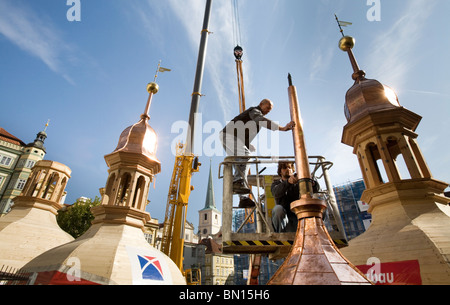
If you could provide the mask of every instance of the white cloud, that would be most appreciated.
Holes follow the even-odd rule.
[[[438,92],[429,91],[419,90],[405,89],[405,92],[409,92],[418,94],[427,95],[435,96],[448,97],[446,98],[450,97],[449,95]]]
[[[341,143],[342,131],[342,122],[338,121],[330,122],[327,129],[328,131],[321,138],[321,143],[328,143],[324,147],[323,155],[328,160],[332,162],[333,166],[330,170],[331,183],[334,185],[342,184],[354,180],[361,179],[362,175],[356,155],[353,154],[353,148],[345,144]]]
[[[335,51],[332,47],[325,48],[321,46],[313,50],[310,68],[310,77],[309,75],[310,80],[319,80],[323,73],[327,71],[332,61],[333,56]]]
[[[405,2],[405,9],[398,19],[389,31],[380,35],[374,40],[370,49],[371,64],[367,68],[371,75],[384,83],[389,84],[400,90],[404,85],[407,80],[408,71],[415,61],[413,55],[416,48],[423,33],[423,25],[430,16],[436,3],[435,1],[411,0]]]
[[[235,45],[233,22],[233,10],[231,1],[212,1],[210,21],[208,29],[211,33],[208,37],[203,82],[211,81],[215,92],[200,92],[205,95],[200,104],[200,112],[205,107],[217,106],[224,119],[223,123],[233,117],[238,109],[237,77],[233,52]],[[159,6],[154,14],[155,18],[148,18],[144,11],[154,7],[154,0],[148,0],[143,3],[148,8],[142,9],[142,3],[138,1],[130,2],[127,6],[146,32],[150,34],[149,37],[153,37],[152,41],[162,41],[163,34],[159,25],[162,19],[175,18],[182,26],[189,41],[189,47],[193,55],[193,60],[197,61],[206,1],[202,0],[166,0],[163,5]],[[245,90],[247,94],[251,91],[251,85],[248,74],[250,63],[246,57],[244,65],[244,78]],[[164,49],[164,45],[160,45],[160,49]]]
[[[234,102],[230,100],[230,96],[236,96],[236,101],[238,97],[236,90],[236,73],[234,70],[234,57],[230,58],[234,48],[233,41],[233,28],[231,15],[232,9],[229,1],[217,1],[212,3],[209,31],[213,33],[208,38],[208,45],[206,53],[205,68],[205,76],[208,75],[213,83],[217,96],[217,102],[220,107],[223,114],[224,118],[231,118],[233,114],[230,109],[238,109],[232,106]],[[197,55],[201,34],[201,27],[203,23],[205,8],[205,1],[195,0],[190,1],[172,0],[168,0],[167,2],[184,27],[191,42],[191,46]],[[208,96],[213,95],[209,92]],[[229,93],[231,89],[233,94]]]
[[[20,7],[11,1],[4,0],[0,2],[0,33],[24,51],[40,59],[54,72],[63,76],[68,82],[73,84],[73,80],[65,73],[63,66],[63,58],[73,58],[73,53],[70,46],[62,39],[59,31],[53,25],[42,21],[45,18],[40,18],[30,9],[26,7]]]

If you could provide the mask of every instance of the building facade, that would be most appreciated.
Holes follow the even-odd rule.
[[[232,254],[223,254],[220,245],[215,242],[212,238],[206,238],[200,241],[201,248],[199,250],[199,258],[204,262],[201,263],[202,285],[234,285],[234,259]]]
[[[38,133],[36,139],[32,142],[27,144],[4,129],[0,127],[0,216],[7,214],[10,210],[13,203],[12,200],[21,193],[30,175],[32,167],[39,161],[43,159],[46,153],[44,142],[47,136],[45,130]]]

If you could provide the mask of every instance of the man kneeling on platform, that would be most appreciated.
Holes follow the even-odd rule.
[[[279,162],[277,172],[281,179],[273,182],[271,186],[271,191],[275,199],[276,204],[272,211],[272,222],[275,232],[279,233],[284,232],[296,232],[298,220],[294,212],[291,211],[290,207],[290,203],[299,199],[299,180],[293,172],[293,163],[284,161]]]

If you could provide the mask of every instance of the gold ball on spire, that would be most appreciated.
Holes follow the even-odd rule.
[[[159,91],[159,87],[157,83],[153,82],[152,82],[147,85],[147,89],[148,93],[152,93],[155,94]]]
[[[355,40],[353,37],[349,36],[345,36],[341,38],[339,42],[339,48],[343,51],[348,51],[354,47],[355,45]]]

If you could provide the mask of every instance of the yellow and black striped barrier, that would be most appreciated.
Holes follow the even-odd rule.
[[[248,241],[225,241],[224,244],[226,246],[292,246],[293,242],[293,240],[285,241],[265,240],[250,240]]]
[[[234,240],[232,241],[224,241],[223,244],[225,246],[292,246],[294,241],[292,240],[283,241],[271,240]],[[336,239],[338,240],[334,240],[334,244],[335,243],[337,247],[341,247],[349,245],[348,244],[346,240]]]

